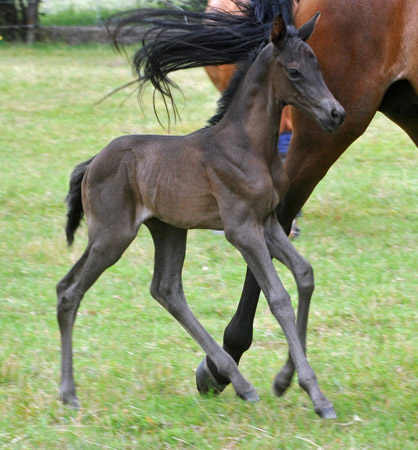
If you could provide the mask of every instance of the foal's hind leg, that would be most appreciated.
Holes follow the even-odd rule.
[[[73,374],[72,351],[72,331],[78,308],[84,294],[94,283],[101,274],[105,270],[117,261],[136,235],[136,231],[132,230],[129,222],[124,221],[121,215],[116,233],[110,232],[110,228],[103,226],[90,233],[89,245],[83,255],[57,286],[58,303],[57,308],[57,316],[61,334],[61,372],[60,395],[63,402],[75,408],[79,407],[79,402],[77,398]]]
[[[151,232],[155,246],[155,263],[154,274],[151,287],[151,294],[168,312],[174,316],[204,350],[214,363],[218,371],[224,378],[232,383],[238,396],[247,401],[257,401],[259,398],[253,386],[241,375],[235,362],[230,355],[219,346],[194,316],[186,301],[183,290],[181,275],[185,254],[187,231],[169,225],[154,219],[145,222]]]
[[[310,303],[314,287],[313,271],[311,265],[299,254],[278,222],[275,215],[271,215],[266,222],[264,230],[264,234],[269,251],[271,256],[277,259],[289,268],[295,279],[297,286],[299,299],[296,326],[299,338],[305,353],[306,353],[306,341],[307,327]],[[283,395],[291,383],[295,370],[295,366],[292,358],[289,352],[288,360],[280,372],[276,376],[273,385],[273,390],[275,394],[279,396]]]

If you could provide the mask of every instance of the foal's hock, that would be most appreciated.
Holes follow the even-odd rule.
[[[143,222],[151,232],[155,246],[155,265],[151,288],[151,295],[177,319],[203,349],[222,377],[232,384],[238,396],[245,400],[256,401],[258,396],[254,388],[241,374],[234,359],[216,343],[194,316],[188,306],[183,292],[181,274],[185,254],[187,230],[193,228],[224,229],[226,237],[242,254],[264,292],[271,310],[283,329],[290,348],[290,361],[276,378],[276,385],[288,388],[295,367],[299,375],[299,383],[311,398],[316,412],[322,417],[335,418],[333,406],[321,392],[314,373],[305,357],[306,316],[313,289],[313,277],[311,267],[297,252],[278,223],[274,211],[287,189],[288,181],[277,152],[277,126],[284,103],[291,104],[317,121],[328,131],[336,130],[344,119],[344,111],[325,85],[315,55],[305,42],[312,33],[319,14],[298,30],[284,22],[279,14],[272,24],[270,42],[261,49],[241,84],[230,106],[219,123],[186,136],[123,136],[113,141],[92,159],[79,165],[71,177],[68,207],[67,239],[70,243],[84,213],[88,226],[88,245],[83,255],[57,286],[58,300],[58,320],[61,332],[62,358],[60,394],[63,402],[78,407],[72,365],[72,329],[80,302],[84,294],[105,270],[117,261],[136,236]],[[292,271],[297,283],[302,313],[295,325],[295,315],[288,295],[281,283],[272,262],[272,256],[281,261]],[[198,389],[202,392],[212,389],[220,391],[222,386],[215,379],[209,387],[204,363],[198,371]]]

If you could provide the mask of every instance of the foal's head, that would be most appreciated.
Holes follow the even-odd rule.
[[[319,12],[313,18],[299,29],[286,25],[280,13],[273,22],[270,36],[275,60],[274,75],[274,83],[275,95],[280,99],[309,115],[312,119],[318,121],[322,128],[329,132],[337,130],[344,120],[345,116],[344,108],[338,103],[324,82],[316,57],[310,46],[305,42],[313,33]]]

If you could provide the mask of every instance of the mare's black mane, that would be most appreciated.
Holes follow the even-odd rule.
[[[171,87],[178,87],[167,75],[172,72],[189,68],[236,63],[241,63],[229,87],[219,100],[217,113],[208,121],[209,125],[215,124],[222,118],[247,70],[256,57],[258,51],[268,42],[272,20],[280,13],[288,27],[293,26],[293,11],[292,0],[251,0],[247,5],[238,0],[233,0],[241,14],[234,14],[222,11],[207,12],[178,9],[140,9],[126,12],[114,17],[112,21],[117,24],[115,35],[115,44],[124,31],[145,26],[149,27],[143,36],[143,46],[134,54],[133,67],[138,77],[139,91],[150,82],[162,96],[165,104],[171,103],[175,116],[177,112],[171,91]],[[196,4],[207,3],[203,0],[191,0]]]

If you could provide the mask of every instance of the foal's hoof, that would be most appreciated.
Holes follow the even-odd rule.
[[[285,385],[287,386],[281,385],[275,381],[273,384],[272,389],[274,395],[278,397],[280,397],[284,396],[290,385]]]
[[[239,397],[245,401],[250,402],[257,402],[260,400],[259,396],[255,390],[256,389],[252,389],[252,390],[245,392],[241,394],[237,394]]]
[[[336,419],[337,417],[336,413],[333,407],[334,406],[331,406],[327,407],[321,408],[315,411],[319,416],[320,417],[324,419]]]
[[[62,401],[64,404],[65,405],[75,410],[81,409],[80,408],[80,403],[76,395],[74,394],[61,394],[60,396]]]
[[[206,356],[201,362],[198,367],[196,373],[196,384],[199,394],[207,394],[211,392],[216,395],[219,395],[226,387],[229,383],[222,383],[217,380],[210,371],[207,365]]]
[[[281,372],[276,375],[276,376],[273,382],[272,387],[272,391],[274,395],[278,397],[282,397],[286,392],[290,386],[292,378],[292,374],[289,376]]]

